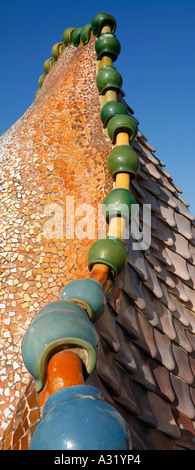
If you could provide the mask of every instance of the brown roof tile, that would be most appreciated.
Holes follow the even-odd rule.
[[[158,196],[160,193],[159,187],[158,186],[156,182],[151,178],[149,179],[146,180],[146,181],[142,179],[143,180],[139,180],[139,185],[140,185],[144,188],[151,192],[154,196]]]
[[[187,306],[182,305],[183,310],[188,321],[189,321],[188,330],[194,333],[192,334],[195,334],[195,316],[193,311],[186,307]]]
[[[174,276],[167,270],[165,266],[164,267],[160,261],[158,261],[158,269],[157,274],[158,278],[162,280],[167,286],[173,289],[176,287],[176,281]]]
[[[179,445],[190,450],[195,450],[195,430],[192,423],[190,419],[177,410],[172,410],[173,415],[179,427],[181,435],[180,438],[176,441],[177,445]]]
[[[170,174],[171,173],[169,173],[163,168],[161,164],[159,165],[158,166],[158,171],[164,175],[171,183],[173,180]],[[164,166],[166,166],[165,164]]]
[[[159,220],[155,231],[153,231],[153,235],[155,238],[155,242],[157,237],[157,240],[161,240],[165,245],[170,247],[173,246],[174,242],[173,243],[173,238],[171,229],[165,224],[161,221]]]
[[[170,405],[164,401],[161,397],[152,392],[148,392],[148,395],[151,407],[155,415],[157,422],[157,429],[175,439],[178,439],[180,436],[180,431],[172,414]]]
[[[141,279],[147,281],[148,279],[148,274],[147,270],[146,261],[143,254],[141,250],[132,249],[132,243],[133,245],[132,239],[130,242],[128,256],[128,261],[129,263],[134,269],[137,273]]]
[[[94,369],[87,379],[86,378],[85,384],[93,386],[99,389],[102,393],[106,401],[112,405],[110,406],[114,406],[114,402],[109,392],[105,387],[103,384],[103,383],[98,375],[96,370]]]
[[[157,180],[160,180],[161,179],[161,175],[160,174],[156,168],[153,164],[147,161],[144,162],[145,164],[143,170],[144,172],[148,173],[154,178]],[[143,165],[143,159],[143,158],[140,158],[140,159]]]
[[[148,181],[150,179],[149,176],[148,176],[142,171],[142,167],[140,165],[140,170],[139,168],[138,172],[136,176],[136,178],[139,182],[140,184],[140,181]]]
[[[193,222],[192,220],[191,230],[192,228],[193,238],[193,245],[195,245],[195,220]]]
[[[126,370],[127,371],[134,374],[137,370],[137,365],[135,361],[131,343],[129,339],[128,335],[122,327],[118,324],[117,329],[117,334],[119,339],[120,347],[119,351],[117,353],[113,353],[113,359],[123,366]]]
[[[186,383],[181,379],[172,374],[170,376],[174,392],[176,397],[175,404],[174,404],[176,409],[185,415],[190,419],[194,419],[195,415],[195,407],[194,407],[190,393],[189,385]]]
[[[167,369],[171,371],[175,369],[175,363],[172,352],[171,343],[170,339],[164,334],[159,331],[160,330],[155,329],[154,332],[154,337],[156,342],[157,348],[157,358]]]
[[[177,204],[172,194],[169,190],[164,187],[161,187],[159,184],[159,189],[160,193],[158,197],[159,197],[159,199],[166,203],[169,206],[174,209],[178,208],[177,207]]]
[[[164,397],[170,402],[173,403],[175,399],[175,395],[172,388],[170,380],[170,374],[168,370],[164,367],[160,365],[157,361],[151,360],[150,362],[152,371],[154,376],[157,383],[157,393],[158,393]]]
[[[148,156],[147,155],[142,145],[141,140],[141,139],[137,137],[137,139],[132,142],[132,146],[140,155],[144,157],[144,156]],[[143,159],[142,164],[142,166],[145,166],[145,162]]]
[[[192,348],[191,356],[194,357],[195,357],[195,335],[191,333],[191,332],[186,329],[186,335]]]
[[[195,220],[194,219],[194,217],[188,209],[185,204],[183,204],[181,200],[179,198],[173,197],[175,204],[176,202],[177,207],[177,211],[181,214],[183,215],[191,221]]]
[[[157,251],[154,251],[153,256],[154,256],[158,259],[163,263],[168,266],[172,266],[172,262],[168,255],[168,254],[167,250],[163,243],[155,238],[155,243],[156,243],[158,248]]]
[[[189,287],[193,288],[194,290],[195,288],[195,266],[188,262],[187,264],[187,268],[190,276],[190,282],[188,283]]]
[[[151,435],[154,442],[156,443],[158,450],[177,450],[175,445],[174,440],[170,439],[171,438],[165,435],[165,434],[155,430],[156,429],[151,429]]]
[[[146,308],[142,310],[142,312],[150,322],[153,326],[157,326],[159,321],[156,312],[156,298],[154,294],[143,284],[142,287],[142,293],[143,293],[146,304]]]
[[[167,267],[169,268],[166,268],[175,274],[175,275],[179,276],[182,280],[186,281],[190,280],[190,274],[188,269],[188,265],[185,259],[177,253],[167,247],[166,248],[166,252],[172,264]]]
[[[154,294],[157,298],[161,298],[163,297],[163,293],[161,288],[161,284],[158,279],[157,275],[155,271],[150,265],[146,259],[146,263],[145,263],[147,271],[148,277],[148,279],[144,281],[144,283]]]
[[[144,188],[142,191],[144,196],[143,198],[140,198],[140,203],[145,204],[147,199],[147,204],[150,204],[151,206],[151,210],[157,214],[159,213],[159,207],[157,203],[156,197],[150,192],[148,191]]]
[[[169,292],[174,294],[175,296],[179,297],[181,301],[185,302],[189,302],[190,299],[188,294],[186,292],[184,283],[177,277],[173,274],[172,276],[175,281],[175,286],[174,288],[168,287]]]
[[[171,295],[168,291],[166,287],[162,282],[161,284],[161,288],[163,292],[163,297],[162,301],[167,307],[170,311],[174,313],[176,310],[175,302],[173,301],[173,297]]]
[[[183,197],[179,195],[177,196],[180,201],[187,207],[191,206],[190,205],[190,203],[183,198]]]
[[[137,323],[139,326],[139,336],[137,340],[134,340],[135,343],[145,351],[148,355],[152,357],[156,357],[156,346],[154,340],[154,335],[153,331],[154,329],[152,325],[149,322],[142,314],[137,311]]]
[[[139,138],[140,142],[141,141],[145,148],[149,149],[150,152],[147,152],[147,157],[151,159],[151,160],[154,164],[158,165],[160,161],[159,158],[153,155],[152,152],[155,153],[156,151],[156,149],[149,143],[147,138],[142,133],[142,139]]]
[[[138,347],[134,344],[132,344],[132,348],[136,364],[137,364],[137,371],[134,373],[133,378],[135,381],[142,385],[149,390],[155,390],[156,385],[150,368],[149,359],[147,355]]]
[[[190,367],[188,354],[179,346],[173,343],[172,346],[173,355],[175,360],[176,366],[176,372],[179,377],[187,383],[192,384],[194,381],[194,377],[192,373],[191,367]]]
[[[167,206],[167,204],[159,200],[158,199],[158,204],[159,210],[157,213],[157,217],[162,220],[162,221],[167,223],[169,226],[170,227],[175,227],[175,220],[174,213],[173,209]]]
[[[107,306],[102,316],[96,323],[96,327],[97,331],[101,337],[106,343],[112,351],[117,352],[120,348],[120,343],[117,335],[116,326],[116,318],[113,311],[111,306],[107,305]]]
[[[150,253],[152,252],[146,251],[145,251],[144,255],[145,257],[152,267],[153,268],[154,268],[157,273],[161,273],[162,271],[162,263],[157,258],[153,256],[154,255]],[[163,268],[164,270],[164,266],[163,264]]]
[[[189,245],[189,248],[191,255],[190,263],[193,265],[195,265],[195,249],[193,245]]]
[[[147,450],[148,448],[148,434],[150,439],[150,430],[149,430],[147,425],[145,425],[141,422],[136,419],[134,419],[129,415],[125,415],[127,414],[123,413],[123,416],[126,421],[129,428],[131,434],[133,450]],[[120,411],[124,411],[120,409],[117,411],[122,412]]]
[[[192,372],[194,377],[195,377],[195,357],[189,356],[189,361]]]
[[[178,233],[174,231],[172,234],[173,242],[174,242],[172,246],[171,245],[171,250],[178,253],[179,254],[184,258],[188,260],[191,258],[191,254],[189,250],[189,243],[187,239]]]
[[[146,308],[146,304],[144,299],[143,297],[142,288],[142,284],[140,279],[133,268],[128,264],[125,271],[125,276],[123,290],[129,295],[130,299],[134,301],[136,305],[139,309],[143,309]]]
[[[144,231],[143,230],[143,220],[146,226],[147,226],[147,218],[143,219],[143,204],[140,204],[139,207],[139,222],[140,232]],[[151,218],[149,221],[148,230],[154,231],[157,229],[157,225],[155,217],[151,216]],[[151,236],[150,245],[154,250],[155,250],[159,249],[157,247],[156,240],[152,239],[154,238],[152,237]],[[135,199],[138,200],[138,199],[139,198]]]
[[[136,338],[139,336],[139,332],[138,328],[135,308],[131,302],[129,298],[125,293],[124,290],[122,293],[119,313],[117,318],[117,322],[122,325],[132,338]]]
[[[156,166],[160,165],[159,164],[159,159],[156,158],[156,156],[154,156],[152,152],[156,150],[148,143],[146,136],[145,138],[142,133],[142,137],[138,136],[140,135],[138,133],[137,141],[140,145],[140,152],[146,159],[146,161],[150,161]]]
[[[188,318],[185,313],[185,309],[184,306],[174,295],[170,294],[170,297],[173,302],[175,306],[175,309],[173,313],[173,316],[179,319],[179,320],[185,327],[189,326],[190,322]]]
[[[142,199],[146,198],[145,197],[145,195],[139,184],[136,180],[136,179],[132,181],[132,186],[135,191],[141,198]],[[136,199],[136,194],[135,197]]]
[[[112,360],[112,357],[108,347],[107,347],[103,341],[100,341],[98,357],[96,368],[97,373],[100,378],[103,382],[108,390],[110,390],[111,393],[116,395],[120,395],[121,391],[121,386],[119,382],[118,381],[114,368]]]
[[[185,284],[184,285],[184,289],[189,300],[188,304],[189,308],[195,312],[195,290],[189,287]]]
[[[186,351],[189,353],[193,352],[193,348],[188,339],[186,335],[186,331],[187,332],[182,323],[176,319],[174,319],[174,327],[177,334],[177,341],[180,346]]]
[[[190,393],[192,400],[192,401],[195,407],[195,389],[194,387],[190,387]],[[193,365],[192,362],[192,358],[190,358],[190,363],[193,373],[194,373],[195,365],[195,361],[193,358]]]
[[[183,215],[175,211],[174,215],[176,224],[176,230],[190,241],[193,237],[193,235],[190,220]]]
[[[176,190],[175,185],[173,185],[171,181],[168,180],[166,176],[162,175],[161,174],[161,179],[160,184],[162,184],[162,186],[169,190],[172,194],[176,193]]]
[[[139,409],[138,416],[140,420],[145,422],[146,423],[150,426],[155,427],[157,426],[157,422],[151,406],[149,401],[148,396],[146,389],[137,383],[132,381],[130,381],[130,383],[131,389],[137,401],[138,407]]]
[[[173,316],[169,309],[159,300],[157,298],[156,303],[156,307],[157,313],[159,320],[159,328],[163,333],[167,335],[170,340],[174,340],[176,337],[176,333],[173,322],[172,317]]]
[[[114,363],[114,369],[119,382],[121,383],[121,394],[118,396],[113,396],[113,400],[120,404],[121,405],[127,410],[131,413],[136,416],[139,414],[139,407],[138,403],[137,398],[134,394],[131,386],[131,382],[128,377],[123,371],[118,364]]]

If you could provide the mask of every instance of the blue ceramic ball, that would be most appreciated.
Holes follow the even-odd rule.
[[[51,395],[44,406],[42,418],[35,429],[31,443],[30,450],[129,450],[131,447],[131,441],[129,432],[126,423],[120,415],[115,409],[105,402],[100,391],[96,388],[85,385],[78,385],[65,388]]]

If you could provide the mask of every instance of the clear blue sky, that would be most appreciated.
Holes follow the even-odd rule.
[[[171,174],[176,185],[183,190],[183,196],[190,204],[190,210],[195,216],[195,114],[195,0],[99,0],[95,2],[91,0],[0,0],[0,23],[1,57],[0,90],[0,135],[4,133],[26,110],[31,105],[38,87],[38,78],[43,72],[43,62],[51,56],[51,46],[62,39],[62,33],[69,26],[80,27],[90,22],[95,14],[103,10],[112,14],[117,22],[116,34],[121,44],[121,53],[115,64],[123,78],[123,89],[126,95],[125,100],[133,108],[140,123],[140,129],[148,139],[149,143],[155,147],[157,157],[166,163],[165,169]]]

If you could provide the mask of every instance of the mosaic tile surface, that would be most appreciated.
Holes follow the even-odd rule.
[[[1,207],[3,212],[1,231],[1,323],[3,327],[1,385],[2,449],[27,449],[35,425],[39,418],[39,403],[33,384],[22,364],[20,349],[22,336],[39,307],[57,298],[64,282],[87,274],[87,253],[91,240],[68,240],[47,241],[42,238],[42,227],[45,222],[44,209],[47,205],[56,202],[63,207],[66,195],[73,195],[80,200],[97,204],[111,188],[112,184],[106,168],[106,161],[111,148],[110,141],[104,136],[100,118],[99,99],[96,87],[96,58],[94,52],[94,38],[88,45],[77,49],[70,47],[66,49],[46,80],[37,99],[21,119],[1,139],[2,177]],[[155,151],[140,131],[133,145],[140,157],[141,169],[131,186],[135,197],[140,206],[140,227],[143,220],[142,204],[151,204],[152,214],[152,238],[149,250],[132,250],[132,238],[129,242],[128,264],[109,293],[106,311],[96,325],[100,340],[100,350],[96,369],[86,382],[101,389],[107,401],[116,407],[127,422],[132,436],[133,448],[137,450],[161,450],[195,449],[195,222],[186,202],[161,161],[155,155]],[[121,95],[117,98],[126,105],[128,112],[132,112]]]
[[[0,273],[1,349],[0,415],[1,421],[0,432],[2,436],[13,413],[20,397],[29,381],[29,376],[24,367],[21,356],[21,340],[32,319],[39,308],[52,300],[57,300],[64,285],[67,281],[87,275],[87,257],[88,249],[93,240],[86,238],[83,228],[79,229],[80,214],[76,212],[79,205],[94,202],[93,209],[97,211],[98,203],[102,203],[105,195],[112,187],[111,178],[107,170],[106,163],[111,147],[110,141],[105,141],[100,116],[99,96],[96,86],[97,64],[93,38],[85,48],[68,47],[59,59],[45,81],[44,86],[36,100],[19,121],[1,137],[0,145],[1,167],[1,177],[0,210],[1,214]],[[71,239],[66,238],[67,220],[70,210],[68,197],[74,198],[75,220],[75,233]],[[46,236],[50,236],[49,225],[52,217],[56,217],[51,239]]]

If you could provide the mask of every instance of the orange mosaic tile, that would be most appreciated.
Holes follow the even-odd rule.
[[[16,412],[13,417],[9,425],[4,434],[3,445],[3,450],[28,450],[31,438],[32,435],[37,424],[40,419],[40,408],[39,397],[35,390],[34,384],[31,379],[28,385],[25,390],[24,394],[16,407]]]
[[[0,300],[1,348],[0,393],[0,435],[2,436],[8,425],[19,401],[29,381],[29,375],[23,364],[21,354],[21,341],[33,317],[43,305],[57,299],[65,283],[75,278],[87,276],[87,256],[89,247],[94,240],[86,239],[82,215],[78,209],[78,204],[90,204],[95,201],[94,211],[96,215],[98,206],[112,187],[112,181],[106,163],[111,147],[110,141],[104,137],[100,115],[99,95],[96,85],[97,65],[95,49],[95,37],[83,48],[68,47],[62,54],[46,78],[37,98],[24,115],[0,139],[1,153],[1,183],[0,204],[1,222],[0,233],[1,237],[0,250]],[[74,210],[75,214],[74,232],[72,237],[73,226],[68,225]],[[70,230],[68,240],[66,230]]]

